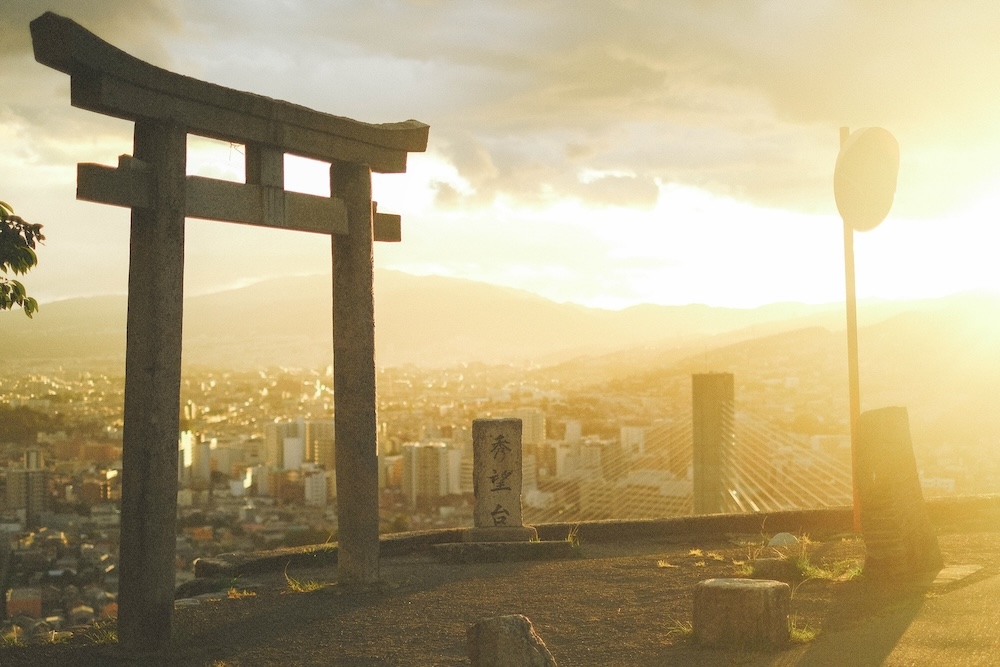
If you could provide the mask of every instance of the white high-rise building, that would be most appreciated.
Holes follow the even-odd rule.
[[[448,494],[450,489],[449,477],[450,467],[448,446],[440,442],[429,442],[427,443],[407,443],[402,446],[403,466],[402,491],[412,507],[435,500]]]
[[[327,503],[328,495],[327,472],[321,469],[312,469],[305,472],[303,476],[304,490],[304,501],[307,506],[325,506]]]
[[[299,437],[284,437],[282,446],[283,457],[282,466],[284,470],[296,470],[300,469],[305,461],[305,439],[303,435]]]
[[[522,445],[531,445],[544,444],[546,437],[546,421],[545,414],[541,409],[535,408],[521,408],[513,412],[512,417],[521,419],[522,423]]]
[[[641,455],[645,453],[645,428],[634,426],[623,426],[620,430],[620,444],[623,451]]]
[[[564,442],[571,444],[575,444],[580,442],[582,438],[582,423],[578,420],[567,420],[565,424],[565,431]]]

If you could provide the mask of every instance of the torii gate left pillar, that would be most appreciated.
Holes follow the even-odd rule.
[[[377,213],[371,198],[371,172],[404,173],[408,152],[426,150],[428,126],[415,120],[376,126],[184,77],[147,64],[111,46],[70,20],[48,12],[31,23],[36,61],[71,75],[71,103],[76,107],[135,121],[133,156],[120,156],[118,168],[92,164],[78,164],[77,198],[131,208],[131,229],[124,416],[118,637],[128,651],[162,649],[171,638],[174,583],[185,217],[192,217],[327,234],[331,237],[333,267],[334,380],[339,532],[338,577],[343,582],[372,582],[378,578],[378,499],[373,286],[373,240],[399,241],[400,216]],[[246,184],[233,183],[186,175],[186,139],[188,132],[246,145]],[[283,156],[287,152],[331,163],[331,197],[320,197],[284,191]]]

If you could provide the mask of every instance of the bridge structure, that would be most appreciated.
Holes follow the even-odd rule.
[[[850,506],[853,498],[849,440],[846,436],[813,438],[784,431],[772,419],[737,406],[731,397],[714,406],[717,416],[716,443],[700,441],[695,408],[672,416],[669,420],[646,429],[641,451],[623,451],[620,443],[572,445],[581,452],[579,467],[550,481],[538,479],[538,493],[525,493],[524,522],[536,524],[606,519],[645,519],[696,514],[773,512],[784,510]],[[718,447],[712,464],[706,468],[705,456],[697,454],[697,448]]]

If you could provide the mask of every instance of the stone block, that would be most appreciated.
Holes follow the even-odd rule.
[[[775,580],[787,582],[793,581],[799,578],[800,574],[795,561],[785,558],[758,558],[753,561],[752,566],[752,578],[766,580]]]
[[[696,585],[694,593],[694,616],[693,627],[695,640],[702,645],[776,646],[787,643],[789,636],[788,620],[791,590],[787,583],[764,580],[719,578],[702,581]]]
[[[508,615],[485,619],[469,627],[467,631],[468,650],[472,667],[555,667],[557,663],[541,639],[535,631],[529,619],[522,615]]]

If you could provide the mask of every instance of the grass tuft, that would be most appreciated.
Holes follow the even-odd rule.
[[[243,589],[239,589],[235,587],[230,587],[228,590],[228,599],[243,599],[251,597],[256,597],[257,593],[256,592]]]
[[[690,639],[693,635],[693,624],[688,621],[683,621],[673,620],[667,628],[666,634],[668,639],[673,638]]]
[[[288,591],[298,593],[306,593],[316,591],[325,587],[325,584],[312,580],[299,580],[287,575],[287,564],[284,573]]]
[[[85,640],[90,643],[99,645],[114,644],[118,642],[117,631],[117,626],[115,620],[107,620],[109,621],[98,622],[83,635]]]
[[[580,523],[576,523],[570,530],[567,537],[567,541],[571,543],[573,547],[581,547],[581,542],[578,533],[580,527]]]
[[[681,566],[671,564],[666,560],[657,560],[657,568],[678,568]]]
[[[789,620],[789,642],[796,644],[803,644],[811,642],[818,636],[819,632],[807,624],[799,626],[796,617],[792,616]]]

